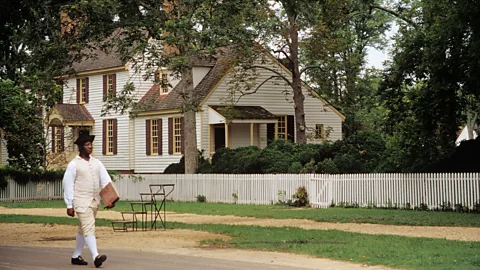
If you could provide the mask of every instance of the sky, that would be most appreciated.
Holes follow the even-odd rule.
[[[388,46],[383,49],[384,50],[379,50],[369,47],[368,50],[368,62],[367,67],[369,67],[373,66],[378,69],[382,69],[383,67],[383,62],[388,59],[391,59],[391,54],[390,56],[389,51],[391,48],[391,41],[390,41]],[[391,39],[392,36],[397,32],[398,28],[398,27],[394,22],[391,28],[387,33],[387,35],[386,33],[387,39]]]

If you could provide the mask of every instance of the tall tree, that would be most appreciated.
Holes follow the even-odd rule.
[[[396,148],[401,149],[398,154],[407,164],[401,169],[412,171],[419,170],[423,167],[447,156],[453,152],[456,134],[461,123],[465,123],[468,110],[475,110],[474,105],[480,101],[480,80],[478,75],[480,71],[480,14],[480,7],[475,1],[463,0],[458,1],[438,0],[428,0],[418,1],[402,1],[407,11],[406,15],[414,25],[407,23],[400,23],[399,33],[394,50],[393,60],[386,74],[382,94],[389,112],[386,130],[394,138],[403,138],[395,141]]]
[[[340,108],[347,117],[344,127],[344,132],[346,137],[362,127],[357,117],[358,105],[368,96],[375,95],[376,89],[369,89],[361,82],[371,77],[368,73],[372,71],[365,68],[369,47],[380,49],[386,45],[385,33],[390,28],[391,15],[383,9],[378,9],[373,7],[383,7],[387,5],[386,1],[380,0],[371,1],[359,0],[351,0],[345,2],[343,11],[345,16],[343,21],[329,32],[329,35],[324,35],[325,42],[320,43],[313,39],[306,40],[308,45],[303,60],[310,66],[317,66],[318,68],[308,69],[307,78],[316,88],[319,94]],[[333,24],[338,21],[331,20]]]
[[[240,91],[240,96],[254,94],[262,85],[271,80],[276,84],[285,83],[293,93],[293,105],[295,113],[296,143],[307,143],[307,138],[304,105],[305,96],[302,91],[302,74],[312,67],[301,63],[301,53],[307,49],[309,40],[310,45],[318,43],[325,44],[325,38],[343,21],[345,1],[325,0],[306,1],[292,0],[276,0],[271,3],[269,16],[265,16],[266,21],[260,25],[264,26],[263,39],[257,41],[262,45],[257,53],[245,58],[240,62],[241,68],[237,70],[236,80],[242,82],[256,77],[256,69],[267,69],[276,74],[256,85],[247,84],[243,85],[235,83],[232,88],[232,92]],[[277,57],[291,72],[291,76],[286,76],[279,70],[272,69],[262,65],[256,65],[253,59],[263,54],[265,48],[270,49]]]

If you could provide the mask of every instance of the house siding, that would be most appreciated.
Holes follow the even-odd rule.
[[[266,83],[254,94],[244,96],[234,105],[243,106],[250,105],[261,106],[275,115],[294,115],[293,93],[283,81],[270,80]],[[324,124],[325,129],[331,127],[332,131],[328,139],[334,141],[338,140],[342,138],[342,118],[321,100],[313,96],[310,91],[303,87],[303,93],[305,97],[304,107],[306,118],[307,133],[315,132],[315,124]],[[201,110],[208,111],[208,105],[225,105],[225,101],[230,93],[228,91],[229,86],[227,82],[231,80],[231,75],[227,75],[220,83],[217,88],[204,102]],[[259,61],[256,65],[264,65],[281,73],[289,78],[291,76],[273,60],[267,57],[264,64]],[[207,124],[202,125],[202,145],[208,145],[209,140],[208,129],[208,113],[202,114],[202,122]],[[276,74],[265,69],[257,68],[256,72],[260,74],[256,80],[258,84]],[[260,125],[260,131],[263,135],[260,139],[260,145],[262,148],[266,146],[266,125]],[[309,143],[321,143],[321,140],[309,140]],[[206,150],[205,157],[209,156]],[[248,141],[250,136],[248,133]]]
[[[168,124],[168,118],[173,117],[181,117],[180,113],[171,115],[153,116],[141,116],[135,119],[135,134],[136,138],[134,142],[135,164],[134,168],[136,173],[163,173],[166,167],[172,163],[178,163],[182,156],[183,155],[169,155],[168,152],[169,139]],[[146,122],[147,119],[162,119],[162,155],[146,155],[146,136],[145,138]]]
[[[132,138],[130,135],[135,133],[134,126],[133,128],[128,114],[123,115],[113,112],[103,117],[101,115],[103,104],[103,73],[89,76],[89,102],[84,105],[95,120],[95,123],[91,133],[96,136],[93,146],[94,146],[93,155],[101,160],[109,170],[124,170],[133,169],[135,163],[130,159],[134,156],[131,152],[135,149],[132,145]],[[144,81],[141,74],[135,74],[130,70],[116,72],[116,89],[117,93],[121,92],[125,84],[132,82],[136,90],[134,94],[138,100],[148,91],[153,84],[151,81]],[[116,155],[102,155],[102,123],[104,119],[117,119],[117,148],[118,150]],[[64,91],[64,104],[76,104],[76,78],[73,78],[68,81]]]

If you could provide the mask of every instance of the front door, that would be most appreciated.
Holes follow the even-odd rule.
[[[226,146],[225,139],[225,127],[223,126],[215,126],[214,130],[215,146],[215,151],[220,148],[224,148]]]

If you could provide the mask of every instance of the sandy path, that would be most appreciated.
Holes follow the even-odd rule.
[[[282,227],[286,226],[317,230],[339,230],[369,234],[374,234],[397,235],[413,237],[442,238],[450,240],[471,241],[480,241],[480,228],[468,227],[447,227],[425,226],[399,226],[359,223],[335,223],[317,222],[309,220],[299,219],[266,219],[245,217],[229,216],[213,216],[189,214],[185,214],[167,213],[167,220],[172,221],[195,224],[221,224],[244,225],[251,225],[269,227]],[[0,214],[18,214],[48,216],[66,216],[66,209],[50,208],[38,208],[32,209],[8,208],[0,207]],[[98,218],[115,220],[121,217],[120,212],[110,211],[99,211]]]

